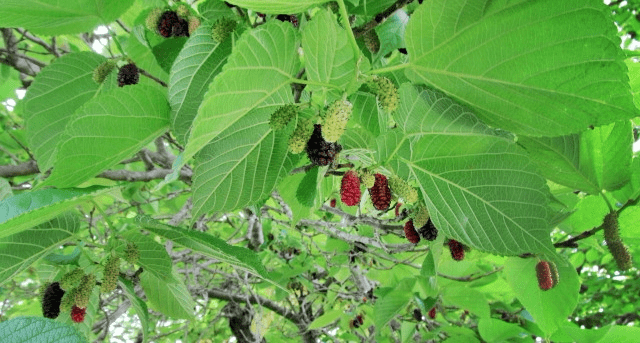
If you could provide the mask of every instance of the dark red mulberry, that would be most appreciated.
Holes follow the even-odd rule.
[[[373,204],[376,209],[381,210],[385,210],[389,207],[391,200],[391,193],[386,176],[379,174],[375,174],[375,182],[372,188],[369,188],[370,197]]]
[[[436,315],[436,309],[434,306],[428,313],[428,314],[431,319],[435,319]]]
[[[418,231],[419,233],[425,240],[432,241],[436,239],[438,234],[438,230],[433,223],[431,219],[432,218],[429,218],[426,224],[421,227]]]
[[[133,62],[128,64],[121,67],[118,73],[118,87],[122,87],[125,85],[133,85],[139,83],[139,71],[137,67]]]
[[[361,198],[360,181],[355,171],[349,170],[343,177],[341,183],[341,198],[342,202],[348,206],[354,206],[359,203]]]
[[[306,145],[306,152],[311,162],[316,165],[325,166],[332,163],[336,154],[342,150],[342,146],[336,142],[328,142],[323,138],[320,124],[314,124],[314,130]]]
[[[395,211],[395,216],[398,217],[400,212],[400,210],[399,212],[401,205],[402,207],[402,203],[398,202],[397,204],[396,202]]]
[[[58,317],[60,313],[60,309],[61,301],[65,293],[58,282],[54,282],[49,284],[45,290],[42,299],[42,308],[43,316],[49,318],[54,319]]]
[[[157,29],[160,34],[161,35],[166,38],[171,37],[173,33],[174,26],[179,25],[180,18],[178,16],[176,12],[172,11],[166,11],[161,14],[157,24]]]
[[[405,223],[404,228],[405,237],[410,241],[410,242],[416,244],[420,241],[420,237],[413,224],[413,220],[409,220]]]
[[[330,202],[330,206],[333,208],[335,208],[337,202],[335,198],[332,198]]]
[[[464,258],[464,248],[463,244],[455,240],[451,239],[448,243],[450,250],[452,258],[457,261],[462,261]]]
[[[74,305],[71,310],[71,317],[74,322],[79,323],[83,322],[85,317],[86,312],[86,308],[81,308]]]
[[[549,263],[546,261],[539,261],[536,266],[536,274],[538,281],[539,288],[544,291],[551,289],[553,286],[553,281],[551,269]]]

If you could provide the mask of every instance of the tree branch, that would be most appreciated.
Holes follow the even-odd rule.
[[[354,36],[357,37],[363,36],[366,33],[381,23],[399,9],[410,3],[415,0],[398,0],[392,5],[383,11],[376,15],[373,19],[366,23],[360,26],[353,29]]]

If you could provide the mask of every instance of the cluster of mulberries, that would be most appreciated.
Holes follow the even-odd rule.
[[[538,282],[539,288],[544,291],[548,290],[555,286],[553,274],[551,266],[549,262],[545,261],[539,261],[536,265],[536,274]]]
[[[332,163],[336,155],[342,150],[342,146],[336,142],[328,142],[323,138],[322,131],[322,126],[315,123],[313,132],[306,145],[306,151],[309,159],[314,165],[325,166]]]
[[[364,37],[364,41],[365,45],[369,51],[373,54],[377,53],[380,49],[380,41],[378,35],[375,30],[376,29],[372,29],[365,33]]]
[[[417,230],[422,237],[423,238],[428,241],[432,241],[436,239],[438,234],[438,230],[433,223],[431,219],[430,217],[425,224]]]
[[[120,258],[116,256],[109,256],[105,264],[103,271],[103,279],[100,287],[102,292],[107,293],[115,290],[117,282],[120,266]]]
[[[455,240],[452,239],[448,241],[448,244],[452,258],[457,261],[462,261],[464,258],[464,253],[465,253],[463,244]]]
[[[75,268],[75,269],[67,273],[61,278],[60,283],[60,287],[66,291],[69,291],[76,287],[82,278],[85,274],[82,268]]]
[[[348,121],[352,112],[353,106],[348,100],[337,100],[329,106],[324,117],[323,116],[322,130],[323,138],[330,142],[336,142],[341,137],[345,130]]]
[[[614,258],[619,269],[622,270],[629,270],[632,266],[631,256],[627,248],[622,241],[619,234],[619,229],[618,216],[617,212],[611,212],[605,216],[603,225],[605,241],[608,249]]]
[[[137,67],[134,63],[130,63],[121,67],[118,73],[118,77],[117,78],[119,87],[122,87],[126,85],[133,85],[139,83],[139,71]]]
[[[49,318],[54,319],[58,317],[60,313],[60,309],[61,301],[65,293],[58,282],[53,282],[48,285],[44,291],[42,297],[42,308],[43,316]]]
[[[172,37],[189,36],[190,33],[189,28],[189,20],[183,18],[175,11],[168,10],[164,11],[160,9],[154,9],[148,14],[146,21],[147,28],[157,33],[166,38]],[[188,16],[188,9],[187,14]]]
[[[294,154],[298,154],[302,152],[305,148],[312,134],[314,125],[313,120],[309,119],[301,119],[297,124],[296,128],[292,134],[288,142],[288,147],[290,152]]]
[[[269,124],[272,130],[280,130],[284,129],[289,122],[294,118],[295,118],[298,112],[298,107],[292,104],[288,104],[278,108],[275,112],[271,114]]]
[[[350,328],[359,328],[364,323],[362,315],[357,315],[354,319],[350,320]]]
[[[341,198],[342,202],[348,206],[354,206],[359,203],[361,198],[360,181],[355,171],[349,170],[343,177],[341,181]]]
[[[414,226],[413,220],[409,220],[405,223],[404,228],[405,237],[412,243],[415,244],[419,243],[420,239],[420,237]]]
[[[391,113],[395,111],[398,105],[399,101],[399,95],[398,90],[391,80],[385,77],[378,76],[374,76],[368,84],[369,89],[377,96],[379,104],[386,112]]]
[[[82,308],[74,305],[71,309],[71,318],[74,322],[79,323],[83,322],[85,317],[86,312],[86,308]]]
[[[212,27],[212,38],[218,43],[222,42],[229,37],[236,27],[237,23],[235,20],[226,17],[222,17],[215,22]]]
[[[128,263],[132,264],[136,264],[139,259],[140,255],[139,250],[136,244],[132,242],[127,242],[127,246],[125,249],[124,253],[125,259]]]
[[[369,190],[371,201],[376,209],[380,210],[384,210],[388,209],[391,201],[391,192],[388,185],[387,177],[381,174],[377,173],[375,175],[375,181],[373,186]]]
[[[94,274],[86,274],[82,279],[79,286],[75,289],[74,293],[74,305],[85,309],[88,306],[93,289],[96,282]]]
[[[418,201],[418,193],[416,189],[412,187],[404,180],[396,176],[392,176],[389,180],[389,186],[392,191],[399,197],[403,198],[407,203],[413,203]]]
[[[94,69],[93,75],[93,79],[96,83],[101,84],[116,66],[116,62],[110,59],[104,62]]]

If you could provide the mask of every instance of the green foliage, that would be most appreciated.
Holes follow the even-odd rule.
[[[56,342],[65,343],[79,343],[88,342],[88,340],[72,326],[67,324],[63,324],[54,320],[46,318],[30,317],[18,317],[7,321],[0,323],[0,335],[8,339],[7,343],[32,343],[51,342],[53,337]]]

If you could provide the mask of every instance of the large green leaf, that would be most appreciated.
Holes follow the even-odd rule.
[[[206,18],[209,22],[214,22],[218,19],[225,16],[233,16],[233,12],[224,2],[217,0],[207,0],[198,4],[198,11],[202,17]]]
[[[505,265],[507,279],[518,299],[533,317],[536,323],[545,333],[547,337],[557,330],[562,324],[567,322],[567,318],[573,311],[577,304],[580,284],[576,271],[569,262],[556,255],[555,261],[559,274],[559,283],[553,288],[544,292],[539,289],[536,273],[536,265],[539,261],[534,258],[525,259],[518,257],[509,258]]]
[[[293,102],[290,85],[292,77],[300,68],[298,53],[298,34],[289,23],[280,22],[276,20],[244,33],[236,44],[222,72],[215,78],[208,91],[193,123],[191,134],[183,155],[183,163],[224,131],[245,117],[256,117],[261,124],[264,114],[273,112],[281,105]],[[253,134],[261,135],[260,131]]]
[[[140,321],[142,328],[143,342],[147,342],[149,329],[149,315],[147,306],[145,301],[138,297],[135,292],[135,288],[132,282],[119,276],[119,284],[122,288],[124,290],[124,294],[130,302],[136,313]]]
[[[442,233],[477,249],[504,255],[516,255],[528,252],[554,252],[549,235],[549,212],[547,204],[549,192],[544,179],[537,174],[528,156],[509,139],[498,134],[477,120],[469,110],[457,104],[440,92],[424,89],[420,90],[408,84],[403,84],[400,89],[401,102],[396,114],[396,123],[410,136],[399,143],[396,139],[383,141],[383,146],[379,146],[378,151],[387,151],[393,167],[399,176],[417,180],[435,225]]]
[[[397,283],[396,287],[376,301],[373,312],[375,313],[374,321],[377,328],[382,328],[394,317],[402,311],[409,303],[413,296],[412,291],[416,282],[416,278],[406,278]]]
[[[26,193],[22,193],[4,200],[0,204],[0,238],[15,234],[30,228],[55,217],[66,210],[83,202],[88,199],[104,193],[111,188],[97,186],[81,189],[54,189],[38,190]]]
[[[157,278],[154,274],[143,272],[140,276],[140,283],[145,292],[146,297],[152,308],[164,314],[169,317],[176,319],[193,319],[195,308],[195,304],[187,288],[183,282],[179,280],[180,276],[175,274],[167,279],[163,279]]]
[[[136,263],[143,267],[145,271],[154,274],[158,279],[167,280],[171,278],[172,266],[172,261],[165,248],[149,236],[141,234],[138,229],[133,229],[126,232],[122,236],[132,243],[133,241],[137,245],[139,253],[139,258]]]
[[[186,143],[191,125],[209,85],[213,79],[221,70],[231,52],[232,40],[228,39],[221,43],[214,41],[211,36],[211,24],[203,24],[189,39],[175,61],[171,70],[169,85],[169,101],[172,109],[171,116],[172,131],[178,141],[182,143]],[[220,5],[228,9],[222,2],[216,1]]]
[[[411,61],[407,74],[413,81],[432,85],[474,107],[479,117],[491,125],[514,132],[536,136],[551,136],[564,135],[635,116],[637,111],[633,104],[628,84],[627,70],[617,31],[601,2],[580,0],[496,1],[434,0],[422,4],[413,14],[405,32],[406,45]]]
[[[357,92],[350,96],[350,99],[353,104],[353,111],[350,119],[361,126],[368,131],[375,137],[387,131],[388,116],[384,111],[380,110],[375,95],[363,92]]]
[[[80,52],[66,55],[58,59],[39,73],[30,87],[25,98],[25,112],[26,130],[29,146],[33,151],[41,170],[46,171],[52,166],[55,156],[55,150],[67,124],[75,110],[94,97],[101,87],[92,80],[93,69],[106,60],[103,56],[90,52]]]
[[[322,4],[330,0],[271,0],[267,1],[261,0],[230,0],[229,3],[242,7],[252,9],[252,10],[268,14],[280,14],[285,13],[289,14],[302,12],[311,7],[317,5]]]
[[[30,266],[38,260],[61,246],[61,244],[74,237],[80,228],[80,222],[77,217],[67,212],[65,215],[57,217],[48,222],[39,225],[35,227],[6,237],[0,238],[0,264],[0,285],[5,282],[12,279],[16,275]]]
[[[29,30],[36,34],[49,35],[72,34],[90,31],[100,24],[107,24],[117,18],[133,4],[134,0],[120,0],[116,1],[102,0],[3,0],[0,9],[0,27],[21,27]]]
[[[165,94],[155,88],[141,85],[136,85],[116,89],[96,97],[80,108],[69,122],[59,145],[53,171],[50,176],[43,184],[61,187],[72,187],[83,182],[132,155],[168,129],[169,119],[169,108]]]
[[[0,337],[3,337],[3,343],[82,343],[89,341],[71,325],[61,323],[49,318],[39,317],[17,317],[0,323]]]
[[[305,27],[302,33],[302,46],[304,47],[305,65],[306,74],[309,80],[335,85],[344,91],[350,83],[355,82],[357,75],[356,57],[349,45],[347,31],[338,25],[334,16],[326,10],[319,10]],[[308,85],[307,90],[311,92],[321,92],[324,87],[312,85]],[[335,99],[342,94],[337,90],[330,90]]]
[[[219,260],[228,263],[234,267],[265,278],[267,277],[266,270],[260,261],[260,258],[251,250],[244,248],[230,245],[224,241],[209,234],[197,231],[189,230],[164,224],[146,216],[137,216],[134,222],[151,232],[185,247],[202,254]]]

